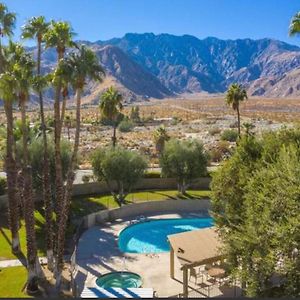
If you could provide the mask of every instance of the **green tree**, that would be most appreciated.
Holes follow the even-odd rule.
[[[43,91],[47,83],[47,78],[42,76],[41,75],[41,65],[42,45],[44,41],[45,34],[46,34],[49,28],[49,23],[46,21],[44,16],[37,16],[39,17],[34,17],[27,21],[27,23],[23,26],[22,31],[22,39],[35,39],[37,42],[37,75],[35,79],[34,86],[39,98],[40,112],[42,134],[44,143],[43,152],[44,150],[44,156],[41,161],[43,166],[43,175],[41,184],[42,188],[42,196],[45,207],[46,231],[47,262],[48,269],[53,271],[53,228],[52,224],[53,220],[53,213],[51,199],[51,193],[49,176],[49,171],[48,144],[46,130],[43,96]]]
[[[19,225],[18,203],[17,194],[17,171],[16,162],[14,156],[14,144],[13,129],[14,125],[13,112],[13,103],[16,99],[14,92],[15,79],[9,73],[5,73],[8,62],[3,48],[2,41],[2,37],[11,38],[15,26],[16,16],[14,13],[9,12],[5,4],[0,3],[0,96],[4,103],[4,108],[7,122],[6,131],[6,150],[5,162],[7,175],[8,195],[8,208],[9,224],[12,237],[12,253],[19,253],[20,249],[19,234],[18,235]]]
[[[123,107],[122,103],[123,99],[123,96],[112,86],[111,86],[102,94],[100,103],[99,105],[102,116],[112,122],[113,130],[112,142],[114,148],[116,145],[116,129],[118,125],[118,118]]]
[[[33,185],[35,190],[38,193],[42,192],[43,170],[43,166],[41,165],[41,161],[43,158],[44,145],[42,137],[34,137],[30,142],[28,147],[30,162],[32,169]],[[67,173],[70,163],[71,159],[72,149],[71,145],[69,141],[63,138],[61,141],[61,150],[62,166],[63,180],[65,181],[67,177]],[[49,142],[48,145],[49,167],[50,174],[49,178],[50,184],[50,192],[55,190],[55,154],[54,143],[50,136],[48,138]],[[18,152],[21,157],[23,150],[21,144],[18,144]],[[54,199],[54,195],[51,194],[52,196]]]
[[[239,137],[241,133],[240,116],[240,102],[241,102],[248,98],[247,95],[246,90],[242,88],[242,86],[238,84],[234,83],[229,88],[226,94],[226,103],[232,107],[234,111],[238,112],[237,113],[238,123],[238,131]]]
[[[73,184],[75,177],[74,171],[76,166],[76,161],[78,152],[80,135],[81,113],[81,99],[84,88],[88,79],[101,82],[103,77],[105,74],[103,69],[99,63],[98,59],[94,52],[83,45],[78,48],[78,51],[70,54],[65,60],[60,62],[58,69],[57,76],[66,76],[70,78],[70,83],[75,91],[76,105],[76,123],[74,145],[72,156],[67,175],[64,196],[63,202],[61,208],[61,217],[59,220],[58,234],[57,238],[58,242],[57,247],[56,270],[56,284],[59,288],[63,266],[63,255],[65,243],[65,236],[66,228],[69,212]]]
[[[118,147],[112,147],[114,148],[100,149],[96,150],[92,157],[92,164],[94,173],[97,178],[100,181],[104,180],[107,184],[115,200],[120,207],[125,203],[125,199],[129,192],[130,193],[137,182],[143,175],[147,167],[147,162],[142,156],[135,152]],[[114,186],[114,182],[117,184]]]
[[[165,148],[160,158],[160,165],[162,169],[162,175],[165,177],[169,177],[176,178],[178,186],[178,191],[183,194],[185,194],[186,190],[191,183],[196,179],[206,174],[207,170],[208,157],[203,147],[202,143],[196,140],[191,140],[181,141],[174,139],[172,139],[166,143]]]
[[[285,129],[278,132],[270,132],[263,135],[261,139],[251,135],[242,138],[233,156],[214,174],[211,186],[212,192],[212,214],[224,244],[224,248],[231,276],[236,277],[240,280],[248,296],[275,296],[275,291],[272,287],[272,279],[275,274],[279,274],[281,286],[276,295],[299,295],[299,270],[299,261],[293,255],[299,244],[299,228],[296,224],[300,209],[299,204],[299,182],[300,154],[300,131],[296,129]]]

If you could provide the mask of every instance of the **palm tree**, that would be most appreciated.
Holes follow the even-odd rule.
[[[14,80],[8,74],[4,74],[7,63],[3,52],[2,37],[6,37],[10,38],[12,36],[16,18],[15,14],[9,12],[5,4],[0,3],[0,69],[1,81],[0,94],[3,101],[4,99],[4,107],[7,119],[6,162],[7,179],[8,189],[8,208],[9,222],[12,239],[12,253],[20,253],[19,228],[19,215],[17,195],[17,183],[16,178],[17,173],[16,162],[14,158],[13,116],[13,102],[15,99],[13,93],[13,88]]]
[[[112,139],[113,147],[115,147],[116,143],[116,130],[118,123],[118,118],[123,107],[122,103],[123,97],[113,86],[111,86],[103,93],[101,97],[101,101],[99,105],[102,116],[106,118],[110,121],[112,122],[113,130],[113,134]]]
[[[14,92],[14,88],[16,84],[15,78],[8,73],[2,73],[0,76],[0,96],[4,103],[4,108],[6,116],[7,121],[6,142],[6,170],[7,174],[8,196],[8,200],[9,221],[12,238],[12,253],[19,253],[21,249],[20,250],[19,229],[19,215],[17,195],[17,173],[16,162],[14,156],[14,137],[13,130],[14,126],[13,115],[13,103],[16,99]]]
[[[53,236],[52,215],[53,215],[51,199],[51,192],[49,175],[50,173],[50,167],[48,152],[48,144],[47,139],[45,119],[43,97],[43,90],[46,84],[45,80],[41,76],[41,66],[42,44],[44,41],[44,37],[47,32],[49,28],[49,23],[46,21],[44,16],[40,16],[31,18],[22,28],[22,39],[36,39],[37,43],[37,76],[35,82],[35,90],[37,91],[39,98],[40,111],[42,134],[43,138],[44,150],[43,170],[42,187],[42,195],[45,208],[46,232],[47,261],[49,270],[53,270]]]
[[[2,51],[2,43],[1,38],[6,37],[10,38],[13,34],[13,30],[15,26],[16,17],[15,13],[10,13],[7,8],[5,4],[1,3],[0,4],[0,73],[3,73],[5,64],[3,59],[4,59]]]
[[[60,110],[60,99],[62,87],[62,77],[54,75],[53,84],[55,88],[54,111],[54,119],[55,127],[54,131],[55,151],[55,189],[57,220],[59,224],[60,215],[62,210],[63,194],[64,193],[63,184],[62,167],[60,146],[61,136],[62,122]],[[56,49],[58,60],[58,64],[63,59],[66,49],[66,47],[70,47],[74,46],[74,42],[71,40],[74,34],[69,23],[60,21],[58,22],[52,21],[49,29],[45,35],[46,48],[52,47]]]
[[[17,83],[15,87],[16,91],[16,95],[19,101],[21,111],[22,131],[22,146],[23,150],[22,165],[22,172],[24,180],[23,194],[24,200],[24,215],[26,231],[27,257],[28,278],[27,287],[31,288],[35,283],[35,278],[39,276],[43,277],[43,273],[41,269],[37,254],[36,238],[35,231],[35,223],[34,210],[35,212],[32,183],[32,172],[30,164],[28,146],[29,135],[28,131],[26,111],[26,104],[29,99],[29,94],[32,82],[33,75],[33,71],[35,64],[30,54],[26,53],[24,48],[18,44],[16,47],[16,62],[12,67],[12,76],[14,76]]]
[[[236,83],[233,83],[229,88],[226,94],[226,103],[231,106],[232,106],[233,110],[237,111],[238,123],[238,133],[240,137],[241,128],[240,123],[240,111],[239,107],[240,103],[241,102],[248,98],[247,95],[246,90],[240,85]]]
[[[155,130],[153,136],[154,134],[154,138],[156,149],[156,151],[160,154],[163,152],[165,144],[165,142],[169,140],[170,138],[170,137],[167,132],[165,127],[163,126],[161,126]]]
[[[298,14],[297,12],[293,18],[292,18],[289,29],[289,35],[292,36],[300,35],[300,12],[298,12]]]
[[[93,51],[82,45],[78,50],[78,52],[72,53],[67,57],[65,61],[60,64],[58,68],[57,76],[61,75],[70,78],[70,82],[75,92],[76,104],[76,124],[74,146],[70,165],[68,171],[61,217],[59,221],[58,234],[58,239],[56,266],[56,283],[57,289],[60,285],[62,268],[63,266],[63,252],[64,248],[66,227],[69,213],[69,209],[73,183],[75,176],[74,170],[75,170],[78,151],[80,134],[81,106],[81,97],[84,87],[86,84],[86,79],[102,81],[102,78],[105,74],[103,69],[100,65],[96,56]]]

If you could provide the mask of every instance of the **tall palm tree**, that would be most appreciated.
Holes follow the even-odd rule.
[[[16,91],[16,95],[19,101],[19,105],[21,110],[22,132],[22,146],[23,150],[22,165],[22,172],[24,180],[23,194],[24,200],[24,215],[26,231],[27,259],[28,276],[27,287],[31,287],[35,281],[35,277],[43,276],[37,254],[34,211],[35,211],[34,202],[32,183],[32,172],[30,164],[28,146],[29,135],[28,131],[26,111],[26,104],[29,99],[29,94],[31,87],[33,75],[33,72],[35,64],[30,54],[26,53],[24,48],[19,45],[16,46],[18,58],[17,56],[16,62],[12,67],[12,76],[14,76],[17,83],[15,87]]]
[[[8,195],[8,200],[9,221],[12,238],[12,253],[19,253],[21,249],[20,250],[19,229],[19,213],[17,195],[17,170],[16,163],[14,155],[14,137],[13,130],[14,126],[13,113],[13,103],[16,99],[16,95],[14,93],[14,89],[16,82],[13,76],[6,72],[0,75],[0,98],[3,100],[7,123],[6,138],[6,163],[5,161],[7,175]]]
[[[116,130],[118,123],[117,121],[121,111],[123,108],[123,104],[122,106],[123,97],[121,93],[112,86],[111,86],[102,94],[100,103],[99,105],[102,116],[106,118],[110,121],[112,122],[113,130],[112,142],[114,148],[116,145]]]
[[[160,154],[163,152],[165,144],[165,142],[169,140],[170,138],[170,137],[167,132],[166,128],[163,126],[161,126],[155,130],[153,135],[154,137],[155,144],[156,148],[156,151]]]
[[[292,18],[289,29],[289,35],[292,36],[300,35],[300,12],[297,12],[293,18]]]
[[[0,3],[0,75],[4,77],[1,78],[1,87],[0,96],[4,102],[4,107],[7,119],[6,162],[7,179],[8,189],[8,208],[9,222],[12,239],[12,253],[20,253],[19,228],[19,219],[17,193],[17,185],[16,176],[17,172],[16,163],[14,156],[14,147],[13,126],[13,101],[15,100],[12,92],[13,84],[13,79],[8,74],[4,76],[5,69],[7,64],[4,53],[3,54],[2,38],[5,37],[11,38],[15,25],[16,17],[14,13],[9,12],[5,4]]]
[[[47,261],[49,270],[53,270],[53,236],[52,215],[53,215],[51,199],[51,192],[49,175],[50,173],[50,167],[48,151],[48,146],[46,130],[45,116],[44,111],[43,94],[43,90],[46,84],[45,80],[41,76],[41,66],[42,44],[44,41],[44,37],[47,32],[49,28],[49,23],[46,21],[44,16],[37,16],[39,17],[34,17],[27,21],[27,23],[23,26],[22,31],[22,39],[36,39],[37,43],[37,76],[35,82],[35,90],[37,91],[39,98],[41,125],[44,148],[44,157],[43,161],[42,194],[43,200],[45,207],[46,233]]]
[[[12,36],[15,25],[16,17],[15,13],[13,13],[9,12],[6,5],[2,3],[0,3],[0,73],[4,73],[4,67],[5,65],[3,59],[4,59],[2,51],[2,37],[6,37],[10,38]]]
[[[105,73],[93,51],[82,45],[77,52],[72,53],[67,57],[65,61],[60,64],[58,68],[57,76],[69,77],[72,87],[75,92],[76,104],[76,122],[74,147],[71,159],[71,163],[68,170],[62,210],[62,215],[59,221],[58,232],[58,240],[56,266],[56,287],[60,286],[62,268],[63,266],[63,253],[65,241],[65,234],[68,217],[73,184],[75,176],[74,170],[75,170],[78,151],[80,134],[81,112],[81,98],[87,78],[88,79],[101,82]]]
[[[240,121],[240,102],[241,102],[248,98],[247,96],[247,92],[246,91],[240,84],[234,83],[229,88],[226,94],[226,103],[232,107],[234,109],[233,110],[237,111],[238,125],[238,133],[240,137],[241,128]]]
[[[58,76],[54,76],[53,84],[55,89],[54,110],[54,122],[55,127],[54,131],[55,153],[55,191],[57,219],[59,224],[59,221],[62,209],[63,195],[64,192],[63,185],[62,167],[61,154],[60,146],[62,122],[60,110],[60,99],[62,88],[62,79]],[[51,47],[56,49],[58,61],[58,65],[63,58],[67,47],[71,47],[74,46],[74,42],[72,40],[74,33],[69,23],[60,21],[59,22],[51,21],[50,27],[45,36],[46,47],[49,48]]]

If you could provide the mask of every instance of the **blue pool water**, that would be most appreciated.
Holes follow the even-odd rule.
[[[122,252],[133,253],[155,253],[168,252],[170,249],[167,237],[169,235],[203,228],[207,228],[213,226],[213,222],[212,218],[180,218],[178,219],[169,219],[153,220],[128,226],[120,233],[118,241],[119,248]]]

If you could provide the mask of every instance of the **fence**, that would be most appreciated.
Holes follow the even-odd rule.
[[[133,190],[139,191],[144,190],[160,190],[173,189],[177,189],[177,184],[176,179],[172,178],[144,178],[139,181]],[[106,183],[104,182],[93,182],[89,183],[77,184],[73,186],[73,196],[79,196],[95,194],[106,194],[110,193]],[[209,189],[211,178],[209,177],[203,177],[194,181],[190,186],[191,189]],[[115,189],[115,184],[113,183],[110,185]]]

